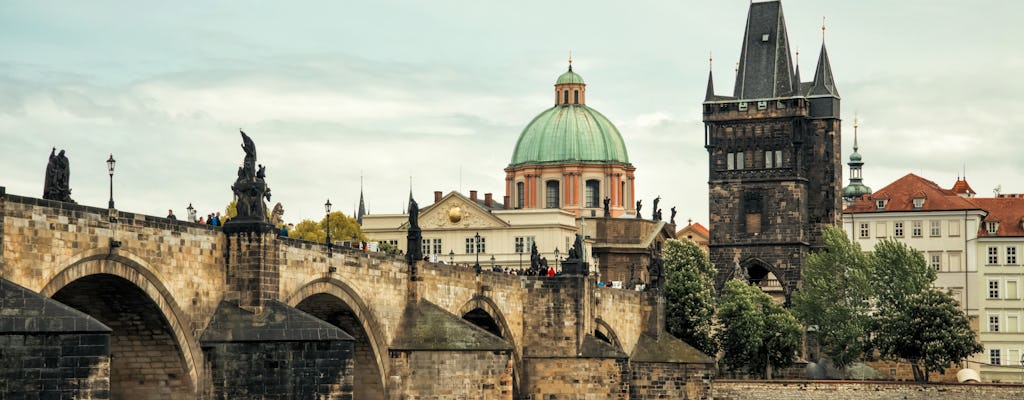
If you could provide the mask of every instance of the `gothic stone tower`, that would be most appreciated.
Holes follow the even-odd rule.
[[[799,282],[801,269],[809,251],[824,244],[821,234],[824,227],[838,222],[841,210],[840,99],[834,82],[823,41],[813,82],[800,82],[799,67],[792,62],[783,12],[780,1],[751,3],[732,97],[715,95],[710,73],[703,109],[705,128],[705,146],[709,154],[710,256],[717,269],[716,287],[721,288],[725,281],[737,276],[767,287],[771,273],[779,281],[787,300]]]

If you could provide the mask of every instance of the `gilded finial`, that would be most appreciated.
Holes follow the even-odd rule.
[[[709,69],[713,69],[713,52],[709,51]]]
[[[568,59],[569,69],[571,72],[572,68],[572,64],[573,60],[572,56],[572,52],[570,49]]]
[[[822,18],[822,24],[821,28],[822,32],[822,36],[823,42],[825,39],[826,24],[825,21],[826,17],[824,15]]]

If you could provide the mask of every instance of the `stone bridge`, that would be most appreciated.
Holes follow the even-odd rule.
[[[115,210],[6,194],[0,186],[0,302],[0,398],[18,398],[19,393],[59,393],[54,398],[192,399],[197,398],[321,398],[400,399],[484,398],[493,399],[700,398],[708,394],[711,360],[663,331],[664,298],[655,293],[598,287],[593,276],[526,277],[475,271],[468,267],[422,263],[411,265],[397,258],[280,237],[272,233],[227,233],[215,227]]]

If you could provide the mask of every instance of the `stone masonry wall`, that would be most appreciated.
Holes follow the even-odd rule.
[[[388,398],[392,400],[416,399],[425,400],[456,399],[511,399],[512,384],[507,367],[510,360],[510,354],[499,352],[477,351],[420,351],[416,352],[393,352],[390,358],[392,375]]]
[[[657,363],[643,363],[631,362],[630,400],[663,399],[695,400],[711,398],[712,388],[711,377],[714,371],[705,369],[703,365],[689,364]]]
[[[211,373],[214,399],[241,399],[245,398],[276,399],[352,399],[353,387],[353,363],[351,342],[341,341],[309,341],[305,342],[255,342],[221,343],[204,348]]]
[[[626,360],[578,358],[535,358],[526,360],[526,374],[530,377],[524,392],[524,398],[532,400],[579,400],[602,399],[629,399],[629,374]]]
[[[108,399],[110,395],[110,334],[47,334],[13,335],[0,335],[0,399],[44,398],[49,399]]]
[[[924,384],[889,382],[816,381],[738,381],[718,380],[713,384],[714,400],[795,400],[812,399],[845,400],[957,400],[969,399],[1007,400],[1024,398],[1024,385],[988,384]]]

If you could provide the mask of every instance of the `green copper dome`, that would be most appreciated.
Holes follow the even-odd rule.
[[[862,157],[858,152],[854,151],[849,157],[851,162],[858,162],[862,161]]]
[[[872,190],[858,181],[856,182],[852,182],[842,190],[842,197],[850,199],[855,199],[860,197],[865,194],[871,194]]]
[[[597,111],[584,105],[569,104],[555,106],[543,112],[533,119],[521,133],[511,160],[510,167],[529,164],[554,164],[564,162],[578,162],[605,163],[610,162],[629,163],[628,154],[623,140],[618,130],[607,118]],[[568,72],[560,77],[559,82],[569,74],[578,77],[575,73]]]
[[[572,71],[571,66],[570,66],[569,70],[558,77],[556,84],[585,84],[581,76]]]

